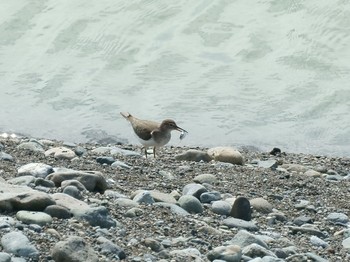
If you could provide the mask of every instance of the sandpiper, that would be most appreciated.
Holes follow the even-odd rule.
[[[170,141],[171,137],[171,131],[176,130],[182,132],[180,139],[182,139],[188,132],[182,128],[178,127],[174,120],[168,119],[165,120],[160,123],[152,121],[139,119],[133,116],[127,112],[120,112],[121,115],[130,122],[137,137],[141,144],[144,146],[146,158],[147,158],[147,147],[153,147],[153,154],[155,158],[155,152],[157,147],[160,147],[165,145]]]

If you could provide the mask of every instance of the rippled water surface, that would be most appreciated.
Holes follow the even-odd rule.
[[[350,2],[322,0],[250,1],[211,1],[167,1],[151,0],[135,1],[107,0],[91,1],[17,0],[2,1],[0,11],[0,120],[0,130],[18,132],[34,136],[79,142],[99,140],[127,139],[130,143],[137,143],[127,122],[119,115],[119,111],[128,111],[141,118],[156,120],[172,118],[182,127],[190,132],[181,143],[176,133],[171,143],[175,145],[253,145],[266,150],[276,146],[287,151],[350,156]]]

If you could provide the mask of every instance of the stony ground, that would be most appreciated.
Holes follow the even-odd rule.
[[[272,237],[279,235],[279,241],[269,241],[269,249],[279,248],[291,245],[296,247],[298,254],[310,252],[329,261],[346,261],[349,257],[349,251],[343,248],[342,242],[345,238],[343,231],[347,229],[347,225],[330,223],[326,218],[332,212],[348,214],[350,209],[349,192],[350,159],[287,153],[274,156],[268,153],[245,149],[239,149],[245,159],[245,166],[214,163],[177,161],[174,156],[190,149],[185,147],[166,147],[160,150],[157,159],[119,155],[114,157],[130,166],[130,169],[99,164],[96,159],[99,155],[91,151],[101,145],[84,144],[76,145],[68,144],[67,147],[79,146],[87,151],[84,155],[74,160],[60,160],[53,157],[47,157],[43,154],[16,148],[21,141],[14,139],[4,139],[0,141],[3,146],[3,151],[12,156],[14,161],[0,160],[0,176],[6,181],[17,176],[17,171],[20,166],[30,163],[43,163],[56,167],[63,167],[79,170],[101,171],[109,182],[112,190],[131,197],[136,190],[158,190],[165,193],[176,191],[181,195],[184,186],[191,183],[196,176],[207,173],[215,175],[218,179],[217,183],[208,186],[209,191],[218,191],[224,196],[243,196],[249,199],[260,197],[264,198],[278,211],[284,214],[286,221],[273,220],[268,214],[253,212],[253,221],[259,228],[258,233]],[[126,217],[125,213],[131,208],[117,205],[114,200],[102,194],[90,192],[83,195],[86,203],[106,206],[113,218],[122,225],[117,228],[109,229],[108,238],[124,250],[126,257],[125,261],[172,261],[185,261],[180,258],[173,257],[168,254],[173,250],[179,250],[191,247],[198,249],[202,255],[199,261],[209,261],[206,255],[209,251],[232,239],[237,232],[238,228],[229,228],[222,223],[226,217],[212,212],[209,204],[204,204],[204,213],[180,216],[173,213],[168,208],[151,205],[141,205],[142,213],[135,217]],[[55,219],[40,230],[33,230],[24,226],[25,233],[40,252],[40,261],[51,261],[51,249],[60,240],[72,235],[82,236],[98,254],[100,250],[97,240],[97,229],[75,219]],[[311,217],[311,223],[327,236],[323,240],[329,245],[325,247],[317,246],[310,241],[311,234],[292,231],[290,226],[294,226],[293,221],[300,216]],[[299,164],[307,168],[319,171],[321,176],[307,176],[304,171],[282,168],[282,164]],[[259,167],[256,160],[275,160],[279,168],[269,168]],[[162,247],[161,251],[147,247],[146,239],[151,239],[159,243],[171,243]],[[139,147],[130,145],[117,145],[121,148],[140,152]],[[100,255],[100,261],[117,261],[108,255]],[[60,234],[56,236],[47,233],[49,229],[54,229]],[[302,200],[309,201],[306,207],[298,207]],[[206,226],[217,230],[212,232],[200,229]],[[15,217],[16,212],[0,214]],[[60,192],[61,188],[53,188],[51,192]],[[53,141],[53,145],[62,145],[62,142]],[[0,238],[4,233],[0,228]],[[205,151],[204,147],[196,149]],[[282,238],[288,240],[283,244]],[[285,261],[302,261],[289,259]]]

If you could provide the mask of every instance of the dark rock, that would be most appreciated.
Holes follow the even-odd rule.
[[[252,212],[249,200],[247,198],[243,197],[238,197],[235,201],[232,207],[230,215],[231,216],[235,218],[242,219],[246,221],[250,221],[251,219],[251,214]]]
[[[98,157],[97,156],[96,161],[101,164],[106,164],[110,165],[115,162],[115,159],[112,157],[102,156],[103,157]]]
[[[61,219],[68,219],[72,217],[72,215],[70,211],[66,208],[62,206],[56,205],[50,205],[44,209],[44,212],[48,214],[52,217],[55,217]]]
[[[281,149],[279,148],[273,148],[270,152],[271,155],[276,155],[274,156],[279,155],[281,154]]]

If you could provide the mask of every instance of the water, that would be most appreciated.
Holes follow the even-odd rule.
[[[138,117],[155,120],[173,117],[180,126],[189,131],[189,135],[180,142],[177,133],[172,140],[172,145],[214,146],[223,145],[252,145],[267,150],[278,147],[285,151],[344,156],[350,156],[350,62],[350,1],[309,0],[263,1],[228,0],[174,1],[144,0],[140,1],[102,0],[97,1],[71,0],[56,1],[52,0],[10,1],[1,0],[0,17],[0,105],[0,130],[27,134],[32,136],[79,142],[126,139],[132,143],[138,143],[127,122],[119,115],[119,111],[128,111]]]

